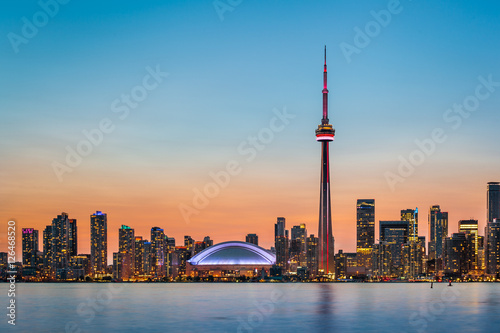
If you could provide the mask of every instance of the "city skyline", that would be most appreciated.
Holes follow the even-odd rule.
[[[388,220],[375,219],[375,199],[357,199],[356,205],[357,215],[355,235],[354,251],[339,249],[344,253],[357,253],[357,264],[361,267],[370,267],[372,251],[370,247],[380,241],[386,242],[384,228],[393,226],[397,229],[406,229],[404,236],[405,241],[423,239],[430,260],[443,256],[444,237],[451,237],[454,233],[467,232],[467,230],[475,230],[474,236],[484,236],[485,228],[479,227],[478,219],[462,219],[458,221],[456,228],[450,229],[448,222],[448,212],[441,212],[440,205],[430,205],[427,215],[428,220],[422,220],[419,228],[418,209],[400,209],[400,219]],[[183,236],[178,238],[169,236],[160,226],[150,226],[148,234],[141,234],[135,233],[135,226],[121,225],[118,229],[110,232],[117,233],[110,239],[117,239],[117,246],[112,248],[108,247],[107,212],[96,211],[90,215],[90,230],[95,230],[95,234],[90,242],[90,251],[86,252],[78,250],[76,244],[80,242],[77,237],[77,219],[70,219],[70,214],[63,212],[53,219],[52,224],[45,227],[44,234],[49,230],[53,237],[54,222],[56,227],[66,220],[65,228],[68,232],[68,256],[85,255],[98,258],[102,264],[90,264],[94,272],[104,272],[107,266],[114,262],[114,256],[118,253],[135,253],[134,247],[130,243],[132,239],[144,241],[153,244],[153,248],[161,248],[166,246],[167,241],[173,243],[168,246],[185,244],[188,238],[191,245],[203,238],[204,243],[213,236],[209,234],[202,237],[192,237],[189,231],[184,232]],[[277,217],[277,221],[274,225],[274,243],[269,247],[259,244],[268,250],[275,249],[278,263],[290,260],[288,256],[290,241],[296,238],[293,233],[304,232],[304,238],[317,235],[313,232],[307,233],[307,225],[303,223],[293,224],[286,227],[285,217]],[[18,261],[24,264],[32,255],[30,251],[26,252],[24,245],[25,238],[34,244],[30,248],[36,256],[37,251],[43,252],[44,243],[49,242],[44,235],[43,243],[38,240],[39,229],[22,227],[22,234],[23,245],[21,255]],[[487,197],[496,199],[489,202],[488,216],[496,216],[500,207],[500,202],[498,198],[498,182],[489,182],[487,186]],[[258,245],[259,234],[249,233],[241,237],[230,241],[248,242]],[[434,231],[423,235],[420,231],[422,225],[433,225]],[[123,233],[129,233],[127,247],[129,251],[123,250]],[[441,249],[435,247],[436,239],[440,239]],[[163,264],[164,258],[154,258]],[[271,235],[272,223],[267,233]],[[56,231],[56,240],[61,232]],[[229,241],[225,240],[215,243],[221,243]],[[475,249],[477,256],[477,239]],[[159,242],[165,245],[154,245]]]
[[[425,4],[403,1],[391,12],[387,1],[358,3],[268,4],[264,7],[244,2],[221,19],[211,3],[190,5],[174,2],[147,9],[139,4],[127,3],[118,9],[113,4],[101,4],[95,17],[84,4],[71,3],[60,7],[57,15],[15,53],[8,38],[1,41],[5,75],[0,79],[2,115],[0,220],[16,219],[19,228],[36,228],[40,234],[61,210],[79,221],[78,253],[90,253],[89,215],[98,210],[108,213],[108,230],[116,230],[122,225],[134,226],[137,234],[147,238],[152,225],[162,227],[167,235],[180,240],[187,233],[197,240],[209,235],[218,242],[235,239],[243,240],[247,233],[259,234],[259,243],[267,249],[275,243],[270,229],[278,216],[286,217],[288,225],[306,224],[310,233],[317,228],[318,144],[310,137],[321,106],[319,90],[323,44],[329,47],[331,105],[339,138],[332,149],[332,218],[336,249],[356,252],[356,199],[371,198],[377,200],[376,220],[398,220],[401,209],[418,207],[424,211],[436,204],[449,213],[449,230],[457,230],[458,220],[477,219],[482,231],[486,221],[485,183],[498,180],[499,148],[495,143],[499,117],[496,107],[500,99],[497,85],[485,86],[484,81],[500,81],[500,69],[490,44],[500,30],[495,14],[499,4],[488,2],[474,5],[464,1],[454,3],[455,11],[443,17],[446,4]],[[397,173],[400,155],[406,159],[419,147],[414,142],[431,138],[434,128],[443,128],[447,136],[414,172],[391,190],[384,173]],[[179,208],[181,204],[192,206],[195,191],[214,181],[210,175],[226,169],[231,160],[238,160],[242,171],[231,177],[228,185],[186,221]],[[52,162],[64,163],[68,146],[74,150],[88,132],[100,127],[109,131],[102,119],[111,118],[116,129],[103,135],[102,141],[59,181]],[[382,11],[392,13],[390,21],[359,52],[346,57],[341,45],[356,45],[356,26],[363,30]],[[30,19],[41,8],[35,3],[29,5],[9,4],[11,10],[0,14],[7,32],[21,33],[24,15]],[[443,119],[447,110],[473,96],[479,84],[481,93],[491,92],[474,113],[450,122]],[[295,117],[284,119],[264,148],[251,154],[249,137],[256,137],[284,110]],[[148,74],[147,86],[158,85],[124,117],[122,95],[141,85]],[[124,27],[128,38],[118,42],[113,35]],[[132,27],[128,25],[131,12],[143,23]],[[247,31],[256,16],[262,21],[251,34]],[[118,236],[108,239],[109,249],[118,248]],[[419,234],[428,236],[428,225],[421,220]],[[88,31],[85,17],[90,17],[98,23]],[[1,244],[6,244],[6,229],[0,231]],[[120,111],[115,113],[111,106],[118,98]],[[470,12],[482,19],[473,25]],[[238,153],[241,143],[248,153]],[[298,22],[286,17],[302,17]],[[190,17],[184,21],[175,17]]]
[[[460,220],[458,232],[448,231],[448,212],[442,212],[439,205],[429,206],[428,221],[430,228],[427,245],[424,236],[418,236],[418,209],[401,209],[401,220],[387,221],[379,220],[379,238],[375,241],[373,234],[374,228],[375,201],[371,199],[357,199],[357,252],[345,252],[341,249],[335,254],[332,270],[321,268],[320,238],[308,233],[305,224],[296,225],[287,230],[285,217],[278,217],[274,226],[275,250],[267,250],[256,245],[258,235],[248,234],[245,241],[231,241],[215,244],[209,235],[198,241],[188,235],[184,235],[184,245],[179,245],[159,227],[151,227],[151,242],[135,235],[134,227],[122,225],[118,231],[119,245],[118,252],[112,252],[112,265],[108,265],[103,254],[107,252],[107,214],[99,211],[90,216],[93,235],[91,254],[80,254],[76,253],[77,235],[77,221],[64,212],[54,218],[51,225],[46,227],[43,234],[43,253],[38,248],[38,230],[31,228],[22,228],[22,277],[31,281],[75,280],[109,280],[112,276],[115,281],[193,281],[211,281],[215,279],[224,281],[269,279],[309,281],[357,279],[376,281],[399,278],[411,281],[429,279],[440,280],[445,277],[481,281],[498,278],[500,266],[498,252],[500,248],[500,206],[498,182],[490,182],[487,187],[488,215],[494,219],[487,224],[483,236],[478,228],[478,220]],[[2,276],[7,269],[7,252],[0,252]],[[10,263],[11,270],[15,263]]]

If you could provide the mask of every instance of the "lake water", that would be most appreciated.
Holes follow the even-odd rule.
[[[0,286],[0,304],[3,311],[0,327],[1,332],[165,332],[457,332],[500,332],[500,283],[455,283],[451,288],[445,283],[434,284],[432,290],[427,283],[340,283],[327,284],[305,283],[173,283],[169,284],[67,283],[18,283],[16,296],[17,318],[15,327],[7,324],[7,284],[3,282]]]

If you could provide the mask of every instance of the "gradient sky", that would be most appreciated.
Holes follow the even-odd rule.
[[[355,251],[355,199],[375,198],[377,220],[399,219],[400,209],[420,207],[420,234],[427,236],[427,212],[430,205],[439,203],[450,216],[450,232],[456,232],[459,219],[477,218],[483,228],[486,215],[486,182],[500,180],[499,112],[500,90],[498,86],[456,130],[442,118],[446,110],[475,94],[479,75],[500,82],[499,1],[399,1],[398,11],[348,62],[341,49],[342,42],[355,46],[355,28],[373,27],[371,11],[386,10],[392,1],[243,1],[222,14],[223,21],[211,1],[194,1],[69,1],[26,43],[20,44],[16,53],[8,37],[10,32],[22,36],[23,16],[32,22],[41,8],[37,1],[8,1],[0,13],[1,30],[0,47],[0,222],[0,251],[6,251],[7,220],[16,219],[18,227],[33,227],[42,231],[62,210],[78,220],[79,253],[89,253],[90,215],[98,209],[108,214],[108,254],[117,251],[118,228],[123,224],[133,227],[136,234],[150,239],[150,227],[159,226],[180,245],[187,234],[198,240],[209,234],[215,242],[242,240],[247,233],[258,233],[260,245],[268,248],[273,245],[274,224],[277,216],[287,217],[287,228],[305,222],[309,233],[317,234],[319,197],[320,147],[313,134],[321,119],[323,54],[324,44],[328,47],[330,120],[337,130],[331,153],[333,229],[337,250]],[[74,149],[85,137],[82,131],[97,128],[103,118],[109,118],[116,128],[60,182],[53,171],[52,162],[64,163],[67,145]],[[448,139],[392,191],[383,175],[387,172],[397,173],[399,155],[407,158],[417,147],[414,141],[428,139],[435,128],[442,128]],[[231,159],[239,162],[242,171],[187,223],[179,211],[180,204],[192,205],[194,192],[212,181],[208,173],[223,170]],[[123,120],[112,109],[113,102],[140,84],[150,68],[158,67],[169,75]],[[237,147],[269,126],[275,111],[285,109],[295,117],[249,162]]]

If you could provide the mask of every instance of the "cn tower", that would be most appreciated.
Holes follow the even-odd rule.
[[[327,77],[326,52],[326,45],[325,48],[325,58],[323,78],[323,117],[320,124],[316,130],[316,140],[320,142],[322,151],[321,158],[321,173],[320,196],[319,219],[319,251],[318,262],[319,260],[318,270],[324,274],[332,273],[335,271],[334,258],[334,240],[332,232],[331,210],[330,187],[329,162],[329,142],[334,140],[335,130],[329,122],[328,115],[328,100]]]

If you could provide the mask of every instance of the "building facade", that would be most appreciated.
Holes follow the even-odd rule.
[[[69,242],[69,221],[68,214],[63,212],[52,220],[52,225],[51,232],[52,230],[51,243],[51,269],[52,277],[54,277],[58,270],[61,271],[67,270],[69,266],[70,253]]]
[[[495,218],[500,219],[500,182],[489,182],[487,185],[487,222],[493,222]]]
[[[38,259],[37,254],[39,246],[38,243],[39,239],[38,232],[39,231],[32,228],[22,228],[22,260],[23,266],[30,267],[36,267]]]
[[[122,273],[120,279],[125,280],[129,279],[134,275],[135,269],[135,234],[134,229],[126,225],[122,225],[119,230],[119,253],[124,254],[121,258],[122,270],[125,274]]]
[[[500,274],[500,219],[494,219],[494,222],[488,222],[485,231],[485,248],[484,252],[485,258],[485,263],[486,273],[494,275]]]
[[[278,217],[275,226],[275,238],[276,260],[276,265],[282,268],[283,271],[286,271],[288,267],[288,257],[289,245],[288,234],[286,228],[286,222],[284,217]]]
[[[375,199],[358,199],[356,209],[356,237],[357,235],[356,249],[358,262],[358,266],[363,267],[370,271],[372,267],[372,252],[375,241]]]
[[[247,234],[245,238],[245,241],[252,244],[257,245],[258,245],[258,235],[256,234]]]
[[[101,276],[106,274],[107,268],[107,214],[100,211],[96,211],[95,213],[90,216],[91,224],[90,222],[91,245],[91,260],[92,274],[95,276]]]
[[[448,235],[448,212],[442,212],[439,205],[434,205],[430,207],[429,214],[429,219],[428,223],[429,229],[429,247],[428,245],[429,252],[428,256],[429,260],[434,260],[438,263],[442,260],[443,254],[443,248],[444,240]],[[441,264],[436,264],[436,269],[440,269]]]

